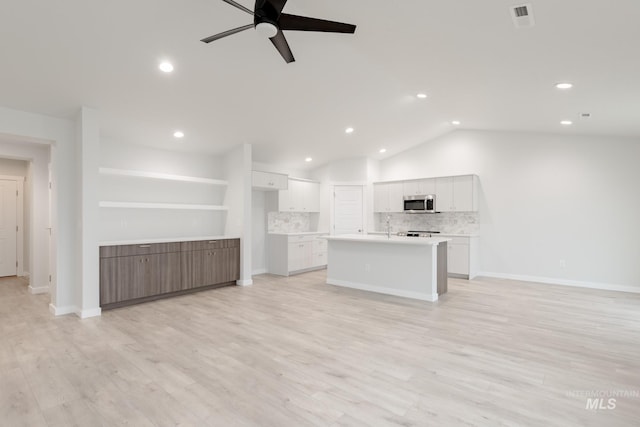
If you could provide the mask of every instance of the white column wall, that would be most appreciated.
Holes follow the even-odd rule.
[[[99,118],[97,111],[86,107],[82,107],[77,119],[77,135],[76,155],[79,163],[77,185],[76,189],[78,197],[77,202],[77,216],[79,220],[77,224],[77,259],[81,261],[77,273],[77,280],[80,285],[75,298],[76,314],[82,318],[98,316],[102,313],[99,304],[99,215],[99,174],[99,155],[100,151]]]
[[[225,157],[226,178],[228,185],[224,204],[229,207],[225,229],[225,235],[232,236],[241,236],[241,260],[239,285],[252,285],[252,220],[251,216],[252,208],[252,147],[248,144],[244,144],[228,153]]]

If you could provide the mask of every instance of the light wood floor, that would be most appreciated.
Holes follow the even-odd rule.
[[[81,320],[74,316],[52,317],[47,310],[48,295],[29,295],[25,283],[17,279],[0,279],[0,426],[306,426],[637,426],[640,421],[640,397],[617,398],[615,410],[587,410],[584,391],[628,391],[640,394],[640,295],[494,280],[450,280],[450,292],[436,304],[380,295],[325,285],[324,271],[287,278],[266,275],[257,277],[252,287],[231,287],[104,312],[103,317]]]

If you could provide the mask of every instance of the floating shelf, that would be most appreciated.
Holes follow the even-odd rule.
[[[99,173],[105,175],[111,175],[135,177],[155,179],[186,182],[207,184],[212,185],[224,186],[228,185],[228,181],[213,179],[170,174],[151,172],[106,168],[99,168]]]
[[[185,210],[198,210],[221,211],[229,210],[227,206],[194,204],[170,203],[154,203],[132,202],[102,201],[98,203],[100,207],[109,208],[145,209],[162,209]]]

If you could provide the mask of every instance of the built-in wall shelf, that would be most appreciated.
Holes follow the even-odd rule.
[[[99,173],[105,175],[112,175],[145,178],[185,182],[206,184],[211,185],[224,186],[228,185],[228,182],[224,180],[187,176],[162,173],[151,172],[119,169],[99,167]]]
[[[227,206],[214,205],[194,204],[172,203],[154,203],[132,202],[106,201],[99,202],[99,206],[105,208],[116,208],[139,209],[158,209],[181,210],[198,210],[221,211],[229,210]]]

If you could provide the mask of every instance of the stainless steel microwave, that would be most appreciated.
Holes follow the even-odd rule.
[[[435,203],[436,199],[436,195],[414,195],[412,196],[404,196],[403,201],[405,213],[436,213],[436,205]]]

